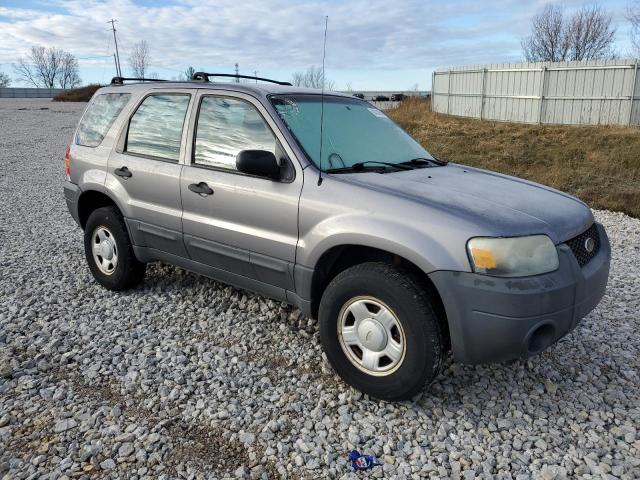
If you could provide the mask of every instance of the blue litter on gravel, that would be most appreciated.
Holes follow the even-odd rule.
[[[358,450],[354,450],[349,453],[349,459],[354,470],[355,471],[369,470],[376,466],[382,465],[382,463],[377,462],[376,457],[369,455],[362,455]]]

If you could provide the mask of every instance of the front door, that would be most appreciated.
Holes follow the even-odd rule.
[[[127,203],[133,218],[126,218],[135,245],[186,257],[182,236],[182,211],[180,193],[180,176],[183,165],[179,162],[184,148],[186,118],[193,92],[182,90],[163,90],[144,96],[134,110],[123,130],[118,146],[110,156],[108,164],[107,187],[116,192],[118,197]]]
[[[258,290],[278,289],[269,293],[281,297],[285,290],[293,290],[292,266],[295,262],[296,245],[298,237],[298,201],[302,186],[302,172],[298,164],[290,160],[292,153],[287,153],[283,147],[284,139],[279,138],[275,124],[262,105],[248,96],[239,93],[211,94],[204,92],[197,97],[198,112],[192,122],[193,139],[189,159],[183,169],[181,179],[184,241],[191,259],[231,274],[222,276],[226,281],[251,288],[251,282],[260,282]],[[242,174],[236,168],[236,156],[240,151],[249,149],[268,150],[275,154],[281,165],[282,177],[279,181]]]

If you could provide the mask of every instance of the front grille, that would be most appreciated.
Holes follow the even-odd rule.
[[[569,246],[577,260],[581,268],[596,256],[600,248],[600,239],[595,222],[591,227],[581,234],[567,241],[566,244]],[[593,243],[593,249],[589,252],[586,245],[590,238]]]

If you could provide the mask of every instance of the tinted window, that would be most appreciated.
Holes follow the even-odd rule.
[[[254,149],[272,151],[275,155],[276,143],[275,137],[255,107],[243,100],[205,96],[202,101],[198,118],[195,146],[194,161],[197,164],[236,170],[236,155],[242,150]]]
[[[75,143],[79,145],[94,147],[99,146],[114,121],[129,100],[130,94],[124,93],[110,93],[96,96],[88,107],[80,123],[76,136]]]
[[[183,125],[190,98],[188,94],[160,94],[147,96],[131,118],[127,137],[126,152],[139,154],[177,161],[179,156]]]

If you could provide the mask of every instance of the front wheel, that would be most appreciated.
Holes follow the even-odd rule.
[[[399,400],[411,398],[435,378],[439,372],[446,351],[441,324],[432,306],[431,298],[418,279],[409,272],[388,264],[373,262],[354,266],[342,272],[333,279],[324,292],[319,308],[320,336],[325,352],[332,366],[345,381],[357,389],[374,397],[387,400]]]

